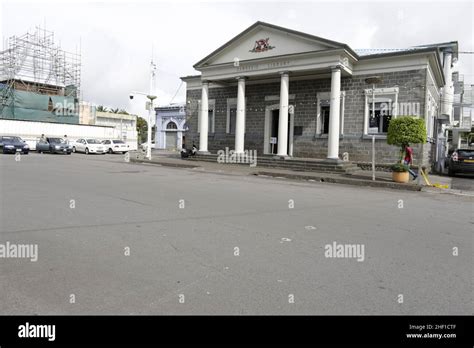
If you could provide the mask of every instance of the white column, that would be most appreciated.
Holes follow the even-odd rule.
[[[278,137],[278,147],[277,156],[288,156],[287,150],[288,140],[288,117],[289,95],[289,75],[286,71],[281,74],[280,100],[279,118]]]
[[[244,153],[244,148],[245,126],[245,116],[246,118],[245,109],[245,77],[238,77],[237,109],[236,116],[235,141],[235,153]]]
[[[208,85],[209,87],[208,81],[202,81],[202,94],[201,98],[200,117],[200,127],[199,148],[199,152],[208,152]]]
[[[339,66],[332,68],[331,81],[330,109],[329,125],[328,144],[328,152],[327,159],[339,159],[339,150],[340,116],[340,93],[341,75],[341,71]]]
[[[444,55],[443,69],[445,80],[445,84],[443,88],[442,105],[442,114],[446,114],[449,115],[450,123],[452,120],[452,111],[454,95],[454,88],[452,78],[452,53],[447,51]]]

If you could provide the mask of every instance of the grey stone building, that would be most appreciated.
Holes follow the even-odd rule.
[[[381,163],[394,163],[398,157],[398,149],[386,144],[386,133],[390,119],[403,115],[413,115],[425,119],[429,142],[415,147],[415,164],[431,164],[444,155],[436,145],[445,127],[452,122],[452,61],[457,58],[457,42],[416,47],[404,50],[367,54],[357,53],[345,44],[261,22],[257,22],[193,66],[201,75],[182,77],[187,85],[187,138],[199,144],[199,151],[214,153],[227,147],[241,153],[245,150],[257,150],[259,155],[273,155],[282,157],[325,158],[334,162],[344,157],[356,162],[370,162],[373,136],[376,144],[376,162]],[[379,77],[374,89],[367,77]]]

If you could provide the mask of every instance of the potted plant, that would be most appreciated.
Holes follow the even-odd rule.
[[[408,169],[409,169],[407,165],[400,163],[396,163],[391,167],[392,171],[392,178],[395,182],[402,183],[407,183],[409,180],[409,173]]]
[[[400,150],[399,163],[395,164],[392,168],[393,175],[392,176],[394,181],[399,182],[408,182],[409,178],[408,165],[403,164],[403,160],[405,152],[405,147],[410,144],[417,144],[426,143],[426,138],[427,134],[424,120],[415,116],[400,116],[390,120],[387,135],[387,144],[398,146]]]

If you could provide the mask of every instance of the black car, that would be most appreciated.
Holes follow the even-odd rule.
[[[15,153],[20,152],[18,153],[28,154],[29,150],[29,146],[19,137],[17,136],[0,136],[0,148],[4,154],[11,153]]]
[[[46,152],[53,153],[64,153],[70,155],[72,150],[68,144],[61,138],[51,138],[47,137],[49,138],[41,139],[39,140],[36,145],[36,151],[40,153]]]
[[[449,160],[448,172],[449,176],[454,176],[458,173],[465,173],[474,174],[474,148],[469,149],[468,147],[463,149],[458,149],[453,152]]]

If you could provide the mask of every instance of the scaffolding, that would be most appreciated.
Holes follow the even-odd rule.
[[[81,65],[81,51],[74,53],[64,51],[54,40],[54,32],[36,26],[34,33],[27,33],[21,36],[12,36],[6,41],[5,50],[0,53],[0,117],[5,114],[3,108],[15,109],[16,94],[23,92],[30,93],[34,96],[39,95],[61,96],[78,103],[80,99]]]

